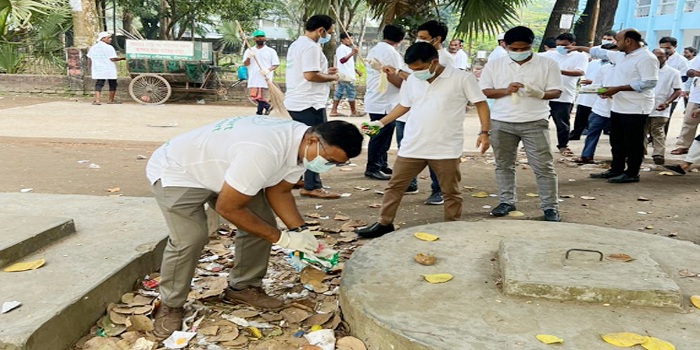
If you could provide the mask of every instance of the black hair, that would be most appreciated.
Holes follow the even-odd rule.
[[[410,46],[406,51],[404,58],[405,64],[412,64],[419,61],[425,63],[429,62],[439,57],[436,48],[432,45],[428,43],[424,42],[417,42]]]
[[[417,31],[427,31],[432,38],[441,37],[442,41],[446,40],[448,32],[448,28],[446,24],[442,22],[439,22],[435,20],[431,20],[420,25],[417,29]]]
[[[666,37],[662,37],[659,41],[659,44],[665,43],[669,43],[673,48],[677,47],[677,39],[673,37],[668,36],[664,36]]]
[[[336,120],[319,124],[318,124],[310,128],[309,132],[316,133],[330,146],[338,147],[344,151],[348,158],[352,158],[356,157],[361,153],[363,140],[363,136],[359,129],[355,125],[344,121]]]
[[[602,35],[603,36],[608,36],[615,37],[617,34],[617,32],[613,30],[609,30],[605,31]]]
[[[686,50],[690,52],[694,57],[697,54],[698,50],[691,46],[687,47],[685,47],[684,50]]]
[[[388,40],[396,43],[400,43],[404,39],[406,32],[402,27],[395,25],[386,25],[383,30],[382,34],[384,40]]]
[[[550,37],[543,40],[543,45],[548,47],[549,48],[555,48],[556,46],[556,41],[554,37]]]
[[[561,33],[563,34],[559,34],[556,38],[556,40],[566,40],[570,42],[570,43],[574,43],[576,40],[576,38],[574,34],[570,33]]]
[[[351,33],[343,32],[340,34],[340,38],[341,40],[346,39],[353,36],[353,34]]]
[[[329,16],[325,15],[314,15],[308,19],[305,25],[305,31],[313,31],[318,29],[322,27],[326,30],[330,30],[331,26],[335,23],[333,19]]]
[[[670,56],[669,50],[667,50],[663,48],[656,48],[652,50],[652,52],[658,50],[662,52],[666,57]]]
[[[617,50],[618,48],[616,44],[610,43],[609,44],[605,44],[601,46],[602,49],[611,50]]]
[[[639,43],[642,43],[643,41],[641,33],[635,30],[629,30],[624,33],[624,38],[628,38]]]
[[[533,31],[529,28],[524,26],[517,26],[512,28],[505,33],[504,38],[506,45],[509,45],[515,42],[525,42],[529,44],[532,44],[534,40],[534,35]]]

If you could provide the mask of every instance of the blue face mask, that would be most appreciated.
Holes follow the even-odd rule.
[[[313,160],[309,161],[306,158],[307,151],[309,146],[307,145],[304,153],[303,164],[306,169],[318,173],[324,173],[336,167],[336,164],[331,163],[321,156],[320,155],[320,141],[317,144],[317,156]]]
[[[323,36],[319,38],[318,43],[322,45],[328,43],[331,39],[332,38],[332,34],[328,34],[327,32],[327,34],[324,38]]]
[[[430,71],[430,67],[431,69],[433,65],[433,63],[431,63],[428,69],[415,71],[412,73],[417,79],[421,80],[426,81],[434,77],[435,73]]]
[[[560,54],[564,55],[568,54],[568,51],[565,46],[556,46],[556,51]]]
[[[519,62],[523,61],[527,59],[532,55],[532,51],[528,49],[528,51],[521,52],[517,52],[509,51],[508,52],[509,57],[514,61]]]

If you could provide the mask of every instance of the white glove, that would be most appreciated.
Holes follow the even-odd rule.
[[[367,124],[370,126],[375,126],[380,128],[380,129],[384,127],[384,125],[381,121],[377,120],[375,121],[371,121]]]
[[[246,57],[250,59],[252,59],[255,55],[256,54],[252,51],[254,50],[248,50],[248,53]]]
[[[269,74],[270,72],[270,70],[268,69],[264,69],[260,70],[261,75],[265,76]]]
[[[372,59],[366,61],[371,68],[378,71],[381,71],[382,67],[383,67],[381,63],[376,58],[372,58]]]
[[[525,94],[530,97],[541,99],[543,98],[545,94],[544,91],[538,89],[530,86],[525,86]]]
[[[309,229],[300,232],[290,231],[282,231],[279,240],[275,244],[283,248],[291,250],[313,253],[318,249],[319,243]]]

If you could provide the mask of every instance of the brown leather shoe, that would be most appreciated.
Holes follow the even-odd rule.
[[[181,307],[177,308],[171,308],[161,303],[156,313],[154,323],[154,329],[153,334],[160,338],[166,338],[176,331],[181,330],[184,312],[184,308]]]
[[[243,304],[260,309],[276,311],[281,309],[285,306],[284,302],[268,295],[265,292],[261,287],[250,287],[240,290],[236,290],[229,287],[226,290],[222,298],[222,302],[233,304]]]
[[[330,192],[322,188],[312,190],[300,189],[300,195],[308,197],[323,199],[337,199],[341,197],[339,193]]]

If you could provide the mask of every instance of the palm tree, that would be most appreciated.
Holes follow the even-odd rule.
[[[8,28],[21,29],[32,27],[30,21],[36,13],[45,14],[50,10],[52,5],[54,5],[54,1],[19,0],[0,0],[0,36],[7,34]]]

